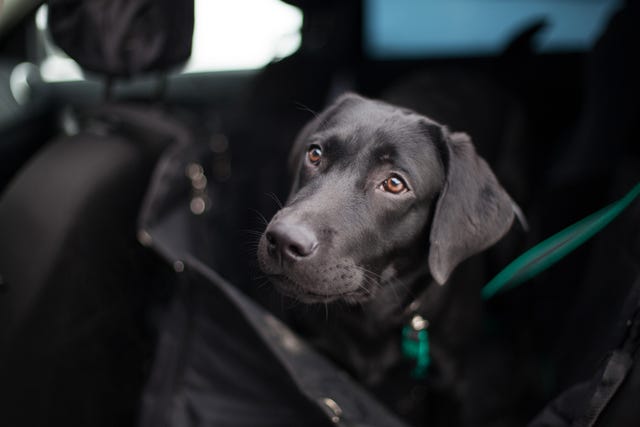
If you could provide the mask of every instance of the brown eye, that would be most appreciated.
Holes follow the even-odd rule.
[[[403,179],[397,175],[394,174],[389,177],[383,181],[382,186],[384,190],[393,194],[399,194],[408,190],[406,185]]]
[[[318,165],[321,159],[322,155],[322,149],[317,146],[313,146],[308,150],[307,155],[309,162],[313,164],[314,165]]]

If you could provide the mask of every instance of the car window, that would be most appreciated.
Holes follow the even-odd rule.
[[[369,56],[379,59],[389,59],[454,56],[477,56],[498,54],[504,49],[512,38],[533,24],[543,20],[547,24],[535,40],[538,52],[577,51],[588,50],[601,32],[612,13],[621,7],[622,0],[565,0],[561,1],[545,0],[364,0],[364,49]]]

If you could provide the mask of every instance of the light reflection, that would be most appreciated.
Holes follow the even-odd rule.
[[[192,55],[184,71],[189,72],[259,68],[276,59],[288,56],[297,50],[301,43],[300,32],[302,24],[302,15],[301,10],[277,0],[195,0],[195,22]]]

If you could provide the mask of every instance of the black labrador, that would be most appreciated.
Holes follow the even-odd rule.
[[[461,409],[468,389],[461,364],[470,338],[476,334],[481,313],[479,290],[449,283],[456,265],[496,243],[511,227],[517,207],[499,183],[486,162],[478,156],[467,134],[454,132],[416,112],[347,93],[308,124],[298,136],[289,159],[295,178],[287,203],[271,220],[259,242],[258,257],[260,268],[282,293],[308,304],[297,310],[296,327],[315,345],[374,392],[385,403],[414,424],[455,425],[465,422]],[[429,374],[415,379],[416,361],[402,356],[402,331],[408,325],[417,331],[427,327],[430,334]]]

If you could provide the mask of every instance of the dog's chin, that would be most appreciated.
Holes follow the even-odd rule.
[[[354,290],[344,290],[340,289],[332,290],[326,290],[322,292],[317,291],[318,287],[313,286],[313,284],[306,283],[302,285],[285,275],[272,275],[268,278],[275,286],[278,291],[284,295],[306,304],[316,304],[323,303],[323,304],[340,301],[350,304],[357,304],[365,302],[371,298],[373,292],[363,287],[359,287]]]

